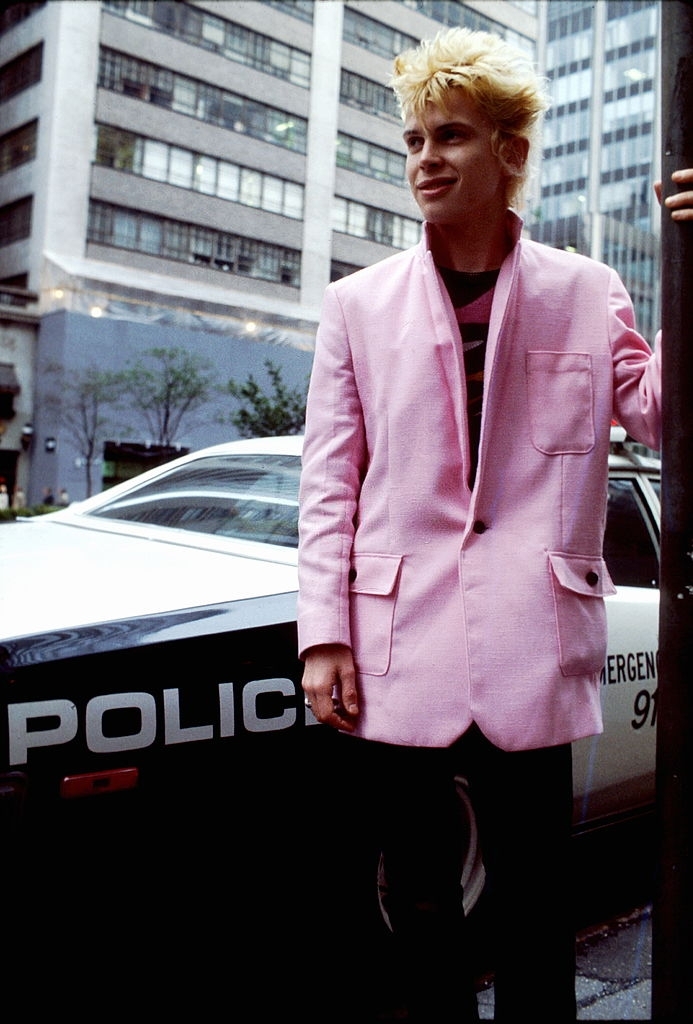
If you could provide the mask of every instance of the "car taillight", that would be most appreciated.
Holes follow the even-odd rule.
[[[60,796],[68,799],[125,790],[134,788],[138,785],[139,773],[136,767],[124,768],[84,773],[66,776],[60,782]]]

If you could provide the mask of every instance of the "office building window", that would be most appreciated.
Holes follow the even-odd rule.
[[[472,29],[495,33],[525,52],[528,57],[534,60],[535,44],[533,40],[478,12],[459,0],[399,0],[403,5],[420,12],[447,27],[463,26]],[[515,6],[526,6],[518,2]]]
[[[405,158],[403,154],[339,132],[336,160],[338,166],[357,173],[393,184],[405,185]]]
[[[374,241],[395,248],[404,249],[418,243],[422,227],[418,221],[370,206],[342,198],[336,196],[333,208],[333,230]]]
[[[651,210],[652,175],[649,164],[643,164],[641,168],[629,168],[626,172],[614,173],[608,176],[602,175],[600,190],[600,205],[602,212],[607,213],[616,220],[622,220],[645,231],[649,229]]]
[[[302,219],[304,190],[302,185],[208,156],[134,134],[114,127],[101,125],[97,127],[95,162],[102,165],[258,208],[296,219]]]
[[[164,0],[105,0],[104,7],[112,13],[149,26],[198,46],[213,50],[228,58],[245,64],[305,88],[310,85],[310,54],[237,24],[209,11],[199,9],[187,3]]]
[[[167,147],[169,160],[168,177],[167,179],[171,184],[183,187],[191,187],[197,183],[196,168],[193,161],[193,153],[175,146]]]
[[[628,88],[630,94],[643,90],[645,82],[651,90],[656,74],[656,57],[654,48],[628,47],[626,53],[621,53],[612,60],[605,63],[604,72],[604,89],[607,96],[616,94],[617,90]]]
[[[88,241],[175,260],[210,267],[227,272],[296,287],[300,285],[300,252],[295,250],[192,224],[154,216],[143,212],[92,200],[89,211]]]
[[[570,103],[579,103],[583,98],[587,98],[591,95],[592,83],[591,69],[586,66],[570,73],[556,78],[551,83],[552,99],[557,108]]]
[[[0,101],[3,101],[41,81],[43,44],[41,43],[0,67]]]
[[[603,111],[603,132],[611,132],[640,125],[644,122],[651,122],[654,118],[654,93],[652,89],[652,83],[649,83],[649,89],[643,93],[638,92],[605,101]]]
[[[1,35],[45,6],[45,0],[42,2],[31,2],[27,0],[27,2],[16,2],[3,4],[0,13],[0,35]]]
[[[526,52],[533,53],[534,43],[527,37],[521,36],[504,25],[480,14],[458,0],[401,0],[405,6],[411,7],[440,23],[449,27],[464,26],[471,29],[493,32],[507,38]],[[416,46],[419,39],[406,35],[351,8],[346,8],[344,14],[344,39],[389,59],[403,51]]]
[[[552,42],[561,39],[566,39],[579,34],[592,27],[593,21],[593,4],[578,4],[561,3],[547,5],[548,17],[548,41]]]
[[[0,174],[3,174],[17,167],[34,159],[36,154],[36,146],[38,121],[35,120],[0,137]]]
[[[565,74],[571,65],[576,65],[583,61],[590,61],[593,54],[593,32],[591,23],[580,31],[570,35],[553,39],[546,45],[546,66],[554,69],[559,74]]]
[[[252,137],[302,153],[306,153],[307,122],[304,118],[209,85],[204,82],[171,72],[164,68],[131,58],[124,54],[103,47],[100,54],[99,78],[98,83],[103,88],[167,108]]]
[[[265,0],[267,6],[275,8],[299,19],[312,23],[314,10],[314,0]]]
[[[366,78],[343,69],[341,74],[340,97],[341,102],[358,108],[370,114],[383,115],[400,121],[400,113],[397,101],[391,89]]]
[[[364,48],[385,58],[391,59],[402,51],[415,47],[420,41],[414,37],[406,35],[347,6],[344,11],[343,32],[343,37],[345,41]]]
[[[560,155],[561,148],[576,142],[589,139],[590,129],[590,102],[588,98],[584,98],[579,103],[575,102],[554,111],[548,110],[543,127],[544,159]]]
[[[22,239],[30,237],[31,231],[33,196],[28,196],[0,208],[0,246],[5,246]]]
[[[622,2],[608,1],[607,8],[606,44],[607,52],[607,60],[611,58],[611,51],[625,47],[631,47],[648,38],[653,40],[657,34],[658,7],[662,6],[653,0],[649,3],[642,0],[626,0]]]
[[[336,281],[357,271],[363,268],[361,266],[345,263],[340,261],[332,260],[331,264],[330,279],[331,282]]]
[[[606,176],[603,180],[610,180],[609,176],[620,170],[628,175],[630,169],[633,173],[643,167],[649,171],[652,162],[653,148],[651,133],[652,124],[642,125],[644,131],[614,132],[613,142],[609,144],[604,143],[601,150],[601,173]]]
[[[7,286],[14,288],[27,290],[29,278],[27,273],[24,273],[3,278],[0,281],[0,287]],[[5,304],[25,306],[27,303],[25,297],[10,296],[6,297]]]

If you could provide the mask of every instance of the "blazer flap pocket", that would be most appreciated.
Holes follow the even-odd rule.
[[[383,554],[358,554],[353,556],[350,577],[350,590],[355,593],[361,593],[386,596],[392,593],[397,579],[402,560],[402,556]]]
[[[548,556],[554,575],[562,587],[583,596],[602,597],[616,593],[616,589],[610,576],[604,558],[575,555],[553,552],[549,552]]]

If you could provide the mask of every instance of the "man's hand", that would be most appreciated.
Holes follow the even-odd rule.
[[[305,666],[302,683],[307,705],[319,721],[338,729],[353,731],[355,727],[355,719],[359,712],[354,663],[350,648],[336,644],[327,644],[313,647],[304,655]]]
[[[678,185],[691,185],[690,189],[675,193],[667,197],[664,202],[665,207],[670,210],[672,219],[679,222],[693,220],[693,168],[679,169],[672,173],[672,181]],[[660,204],[662,203],[662,182],[657,180],[654,184],[654,190]]]

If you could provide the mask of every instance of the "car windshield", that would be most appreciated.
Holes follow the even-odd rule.
[[[128,521],[297,548],[298,492],[301,458],[297,455],[275,454],[218,454],[199,458],[143,484],[88,512],[88,516]]]

